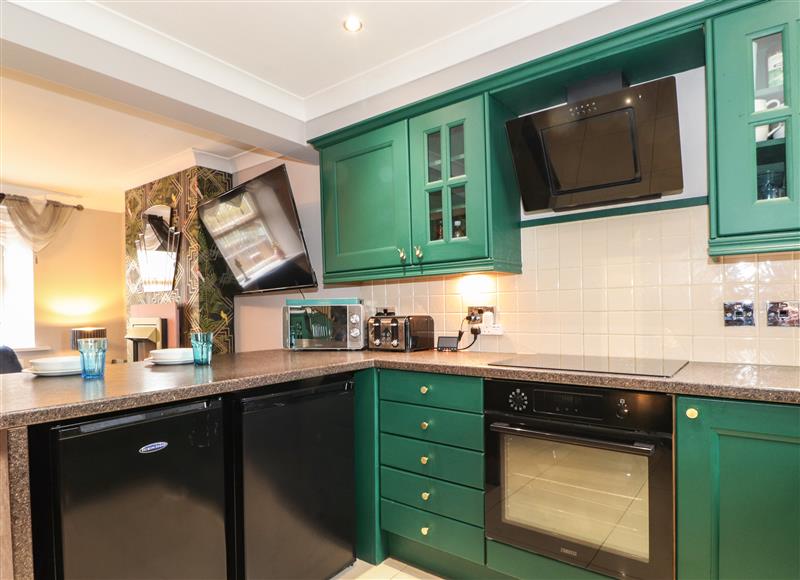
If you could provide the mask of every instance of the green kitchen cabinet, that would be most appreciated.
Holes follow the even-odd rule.
[[[487,215],[486,151],[483,95],[415,117],[409,121],[410,143],[412,231],[415,264],[423,265],[440,262],[457,261],[488,257]]]
[[[800,578],[800,406],[679,397],[677,404],[676,484],[677,504],[677,579],[682,580],[718,579],[733,580],[787,580]]]
[[[505,131],[505,122],[516,115],[504,105],[486,93],[430,111],[321,147],[321,172],[324,261],[324,280],[329,283],[482,271],[521,272],[520,227],[520,200]]]
[[[408,135],[407,122],[400,121],[328,147],[321,152],[321,172],[324,264],[326,276],[331,273],[397,268],[401,270],[408,263],[411,240],[408,159]]]
[[[709,254],[716,255],[800,250],[800,98],[800,2],[773,0],[712,19],[709,27],[709,104],[709,135],[711,183],[710,207],[711,231]]]

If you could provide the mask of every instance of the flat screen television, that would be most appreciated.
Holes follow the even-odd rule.
[[[243,292],[260,292],[317,287],[316,277],[309,258],[286,167],[281,165],[232,189],[224,194],[202,203],[198,208],[201,221]]]
[[[525,211],[548,209],[559,211],[679,193],[683,188],[683,180],[675,77],[669,77],[590,98],[585,98],[508,121],[506,127],[523,204]]]

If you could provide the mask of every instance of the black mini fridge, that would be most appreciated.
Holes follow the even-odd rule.
[[[354,436],[354,401],[351,376],[314,379],[282,386],[240,399],[241,443],[241,492],[240,519],[243,541],[240,545],[240,576],[249,579],[327,579],[355,562]]]
[[[40,529],[53,531],[40,540],[50,543],[50,550],[37,550],[36,578],[93,579],[221,579],[227,577],[225,445],[223,430],[223,402],[217,399],[169,406],[109,418],[56,426],[44,433],[51,460],[38,464],[40,469],[49,469],[49,477],[31,478],[36,482],[50,481],[51,510],[43,510],[41,503],[34,516],[43,515],[51,522]]]

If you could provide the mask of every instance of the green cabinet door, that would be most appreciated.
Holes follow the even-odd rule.
[[[487,202],[484,97],[479,96],[412,118],[409,123],[410,145],[412,234],[413,238],[413,261],[423,267],[427,264],[489,257]]]
[[[404,266],[410,263],[410,232],[407,121],[402,121],[372,131],[324,149],[321,154],[322,207],[325,272],[339,272]]]
[[[779,405],[680,397],[677,406],[676,482],[677,504],[677,576],[679,580],[722,579],[729,580],[776,579],[787,580],[800,578],[800,406]]]
[[[711,202],[717,237],[751,235],[756,244],[741,250],[770,251],[792,249],[792,245],[781,247],[776,240],[800,240],[800,72],[800,2],[774,0],[719,17],[713,21],[713,56],[716,146],[716,193]],[[712,227],[712,255],[715,244]]]

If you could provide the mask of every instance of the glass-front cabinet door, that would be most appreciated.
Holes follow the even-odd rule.
[[[488,256],[485,141],[483,96],[479,96],[411,119],[409,127],[410,133],[412,235],[413,242],[412,258],[416,264],[483,258]]]
[[[718,236],[734,236],[748,234],[775,234],[792,231],[800,233],[800,153],[799,79],[800,75],[800,2],[773,0],[720,18],[714,22],[714,60],[717,172],[716,224]]]

